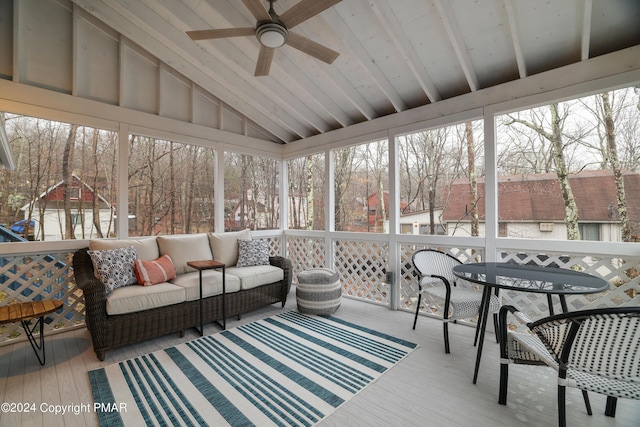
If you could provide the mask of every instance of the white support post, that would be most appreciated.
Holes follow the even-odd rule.
[[[225,221],[224,212],[224,145],[221,143],[217,143],[215,147],[215,157],[216,161],[215,166],[215,178],[216,176],[214,199],[214,232],[225,232],[224,221]]]
[[[393,310],[397,310],[399,305],[399,285],[400,273],[402,269],[400,265],[401,258],[397,241],[397,237],[400,231],[399,223],[400,209],[400,181],[399,172],[398,143],[395,131],[390,128],[388,135],[389,192],[389,241],[388,246],[389,250],[388,259],[387,272],[392,271],[394,278],[393,282],[389,284],[390,295],[389,308]]]
[[[279,193],[279,203],[280,227],[281,234],[280,255],[286,258],[288,254],[286,243],[286,237],[284,231],[288,229],[288,192],[289,188],[288,165],[288,161],[286,161],[281,158],[278,162],[279,166],[279,182],[280,186]]]
[[[325,180],[324,187],[325,194],[328,195],[327,202],[325,205],[325,267],[329,268],[333,268],[334,262],[333,246],[332,245],[331,233],[335,231],[335,211],[333,207],[335,206],[335,190],[334,183],[335,177],[334,158],[331,150],[325,150],[325,175],[328,179]]]
[[[495,110],[491,107],[485,107],[483,115],[484,119],[485,171],[485,197],[486,201],[485,206],[485,261],[491,262],[496,260],[497,253],[496,252],[497,245],[496,240],[498,236],[498,186],[497,161],[496,157],[497,149],[496,131]]]

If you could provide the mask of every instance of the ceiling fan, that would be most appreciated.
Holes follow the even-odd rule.
[[[256,27],[250,27],[202,30],[194,31],[187,31],[187,35],[193,40],[201,40],[255,35],[261,45],[254,76],[267,76],[269,72],[275,50],[286,44],[331,65],[339,55],[339,53],[307,38],[289,31],[292,28],[329,8],[343,0],[302,0],[279,16],[274,12],[273,3],[277,0],[268,0],[270,5],[268,12],[259,0],[241,0],[247,8],[257,20]]]

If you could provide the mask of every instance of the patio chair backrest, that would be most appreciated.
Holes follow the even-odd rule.
[[[640,307],[615,307],[566,313],[546,318],[529,324],[530,329],[537,334],[558,362],[561,368],[573,369],[606,378],[640,383]]]
[[[435,282],[434,278],[438,278],[443,277],[452,285],[456,283],[456,278],[451,269],[462,262],[450,255],[440,251],[431,249],[422,249],[413,253],[412,260],[414,266],[419,275],[420,284],[431,283]]]

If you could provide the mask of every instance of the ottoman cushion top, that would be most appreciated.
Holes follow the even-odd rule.
[[[335,282],[339,280],[339,276],[338,272],[332,270],[327,268],[314,268],[298,273],[297,275],[298,283],[307,284],[330,284]]]

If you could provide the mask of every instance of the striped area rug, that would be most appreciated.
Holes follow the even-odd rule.
[[[183,425],[236,426],[312,426],[325,418],[413,351],[418,345],[332,317],[310,316],[291,311],[215,334],[89,372],[94,400],[103,410],[97,412],[101,426]]]

